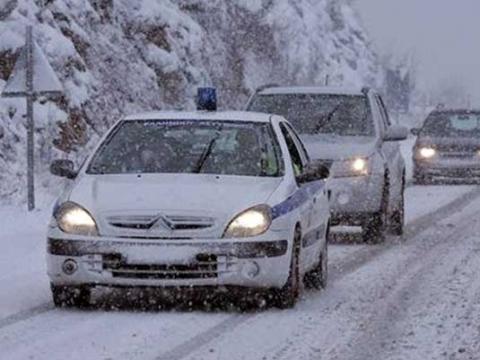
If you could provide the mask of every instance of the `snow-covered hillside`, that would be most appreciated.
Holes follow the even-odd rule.
[[[221,107],[241,108],[254,87],[269,82],[296,84],[323,84],[327,75],[332,84],[346,85],[375,84],[379,78],[376,58],[369,46],[367,37],[351,7],[338,0],[112,0],[0,0],[0,90],[4,85],[24,40],[25,25],[34,25],[34,35],[63,82],[65,93],[64,99],[55,103],[41,98],[36,104],[38,186],[52,188],[51,177],[45,173],[51,159],[56,156],[67,156],[80,162],[93,143],[122,114],[151,109],[178,108],[192,108],[196,86],[213,84],[219,88]],[[25,152],[24,105],[23,100],[4,100],[0,101],[0,125],[5,131],[5,137],[0,142],[0,200],[13,201],[22,200],[26,156]]]

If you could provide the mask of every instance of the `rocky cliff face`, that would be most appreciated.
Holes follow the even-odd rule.
[[[375,84],[379,78],[376,58],[369,46],[367,37],[350,6],[338,0],[64,0],[0,0],[0,90],[4,85],[24,41],[25,25],[33,24],[35,38],[45,52],[63,84],[65,92],[63,99],[39,99],[36,105],[37,172],[42,185],[48,187],[51,180],[45,171],[52,157],[64,155],[79,161],[110,125],[123,114],[153,109],[192,108],[196,86],[211,85],[218,87],[221,108],[241,108],[255,87],[268,82],[291,84],[324,84],[327,74],[331,84],[346,85]],[[16,201],[22,199],[25,162],[24,101],[0,99],[0,124],[6,134],[0,142],[0,198]]]

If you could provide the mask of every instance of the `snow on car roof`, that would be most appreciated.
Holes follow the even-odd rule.
[[[332,87],[318,87],[312,86],[308,87],[292,86],[287,87],[269,87],[258,92],[261,95],[288,94],[316,94],[349,95],[363,95],[361,88],[354,88]]]
[[[231,121],[263,122],[269,122],[272,115],[263,113],[238,111],[227,111],[223,112],[211,111],[213,112],[205,111],[190,112],[176,111],[158,111],[156,112],[152,112],[130,115],[124,118],[124,120],[208,120]]]
[[[436,109],[431,112],[431,114],[453,114],[457,113],[470,114],[476,114],[480,113],[480,109],[476,108],[445,108],[443,109]]]

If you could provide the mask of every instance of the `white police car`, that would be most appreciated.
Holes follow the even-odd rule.
[[[74,180],[56,204],[48,233],[48,269],[55,305],[81,306],[88,303],[92,286],[203,287],[218,286],[265,289],[278,307],[293,307],[301,288],[301,279],[309,280],[304,284],[316,287],[325,287],[327,279],[327,238],[329,219],[329,206],[324,184],[328,174],[328,168],[311,163],[299,139],[286,120],[279,116],[242,112],[156,112],[127,117],[114,126],[78,172],[73,170],[73,162],[58,159],[51,166],[51,173]]]

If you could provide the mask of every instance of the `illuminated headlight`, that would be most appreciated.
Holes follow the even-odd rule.
[[[365,158],[359,158],[355,158],[347,160],[337,161],[333,163],[331,170],[333,177],[347,177],[364,176],[369,174],[369,160]]]
[[[422,147],[418,149],[418,153],[420,157],[425,159],[429,159],[435,156],[436,155],[436,151],[434,148],[428,147]]]
[[[250,237],[260,235],[266,232],[269,228],[272,221],[271,208],[266,205],[260,205],[249,209],[239,214],[231,221],[226,230],[224,236],[226,238]]]
[[[71,234],[91,236],[98,236],[98,231],[97,226],[95,221],[88,211],[83,208],[79,205],[72,202],[66,202],[57,209],[54,214],[54,218],[58,226],[63,232]]]

